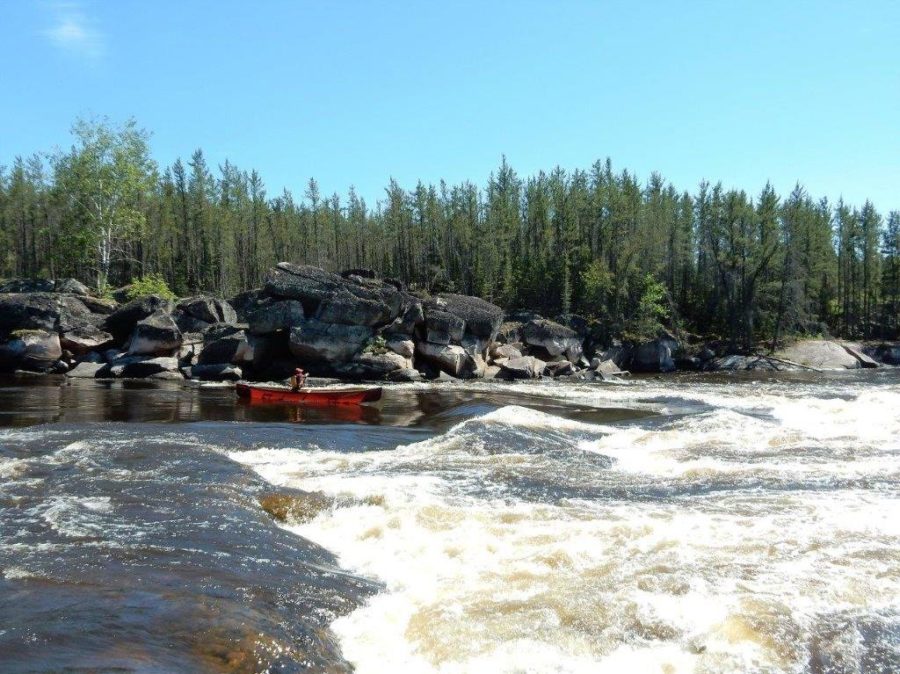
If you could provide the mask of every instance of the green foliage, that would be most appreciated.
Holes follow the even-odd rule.
[[[351,188],[345,197],[323,194],[314,178],[305,182],[296,198],[288,189],[270,195],[259,174],[226,161],[212,170],[199,149],[158,173],[149,153],[149,135],[131,120],[118,127],[103,121],[75,123],[72,150],[54,156],[48,168],[39,155],[17,159],[0,174],[0,276],[93,279],[101,292],[145,272],[157,274],[180,296],[207,290],[226,297],[262,284],[267,269],[280,261],[317,265],[331,271],[366,267],[403,282],[412,293],[440,290],[479,295],[508,309],[523,308],[550,316],[571,312],[593,319],[603,340],[624,333],[650,337],[660,325],[718,336],[744,348],[790,335],[824,331],[850,337],[893,337],[900,328],[900,213],[882,217],[869,202],[860,208],[813,199],[799,186],[782,200],[769,184],[755,194],[703,182],[694,192],[678,191],[658,173],[643,181],[628,171],[614,171],[611,160],[598,161],[586,170],[567,171],[559,167],[527,177],[518,175],[503,157],[483,188],[471,183],[402,186],[392,179],[374,209]]]
[[[363,349],[364,353],[382,355],[388,352],[385,339],[381,335],[376,335],[367,342]]]
[[[176,296],[169,287],[165,279],[159,273],[151,273],[143,276],[139,278],[133,279],[127,290],[127,296],[129,300],[155,295],[163,299],[170,300],[176,299]]]
[[[648,274],[644,277],[636,309],[626,322],[623,334],[625,339],[638,342],[655,338],[664,327],[663,322],[670,317],[666,287]]]

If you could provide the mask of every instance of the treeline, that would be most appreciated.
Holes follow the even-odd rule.
[[[162,170],[149,159],[148,134],[131,122],[116,128],[105,122],[78,122],[74,128],[77,143],[67,152],[16,160],[0,176],[0,276],[75,276],[105,289],[149,273],[161,273],[178,295],[208,290],[224,297],[260,284],[267,268],[284,259],[331,269],[372,268],[417,288],[479,295],[509,309],[524,308],[550,315],[578,313],[593,319],[607,335],[644,336],[661,326],[719,336],[745,348],[789,334],[829,334],[857,338],[897,337],[900,325],[900,211],[881,215],[869,201],[859,206],[813,198],[800,186],[782,198],[768,184],[757,195],[704,182],[693,193],[678,190],[655,173],[644,183],[628,171],[615,171],[608,159],[572,173],[559,168],[522,178],[504,160],[482,188],[472,183],[401,186],[391,179],[381,200],[371,206],[351,188],[346,195],[323,195],[312,178],[299,198],[287,190],[271,196],[256,170],[245,171],[228,162],[213,170],[200,150]]]

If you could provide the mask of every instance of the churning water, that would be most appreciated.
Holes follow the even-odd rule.
[[[236,405],[229,390],[80,383],[73,386],[7,380],[0,397],[8,429],[0,432],[0,671],[56,671],[67,666],[95,671],[291,671],[424,672],[734,672],[887,673],[900,671],[900,370],[760,378],[696,376],[637,380],[627,385],[520,384],[407,385],[388,388],[381,408],[333,414]],[[260,498],[276,492],[302,499],[308,491],[324,504],[300,519],[275,522],[260,506]]]

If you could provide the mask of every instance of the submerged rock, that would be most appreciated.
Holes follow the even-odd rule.
[[[307,493],[293,493],[289,494],[279,493],[263,495],[259,497],[260,506],[275,519],[281,522],[288,522],[301,523],[310,521],[322,512],[334,506],[334,501],[321,492],[309,492]]]

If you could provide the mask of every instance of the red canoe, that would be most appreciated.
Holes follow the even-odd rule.
[[[367,388],[347,388],[339,389],[317,388],[307,388],[296,391],[282,387],[249,385],[238,382],[236,389],[238,396],[246,398],[252,402],[266,402],[318,406],[357,405],[367,402],[378,401],[382,395],[381,387]]]

